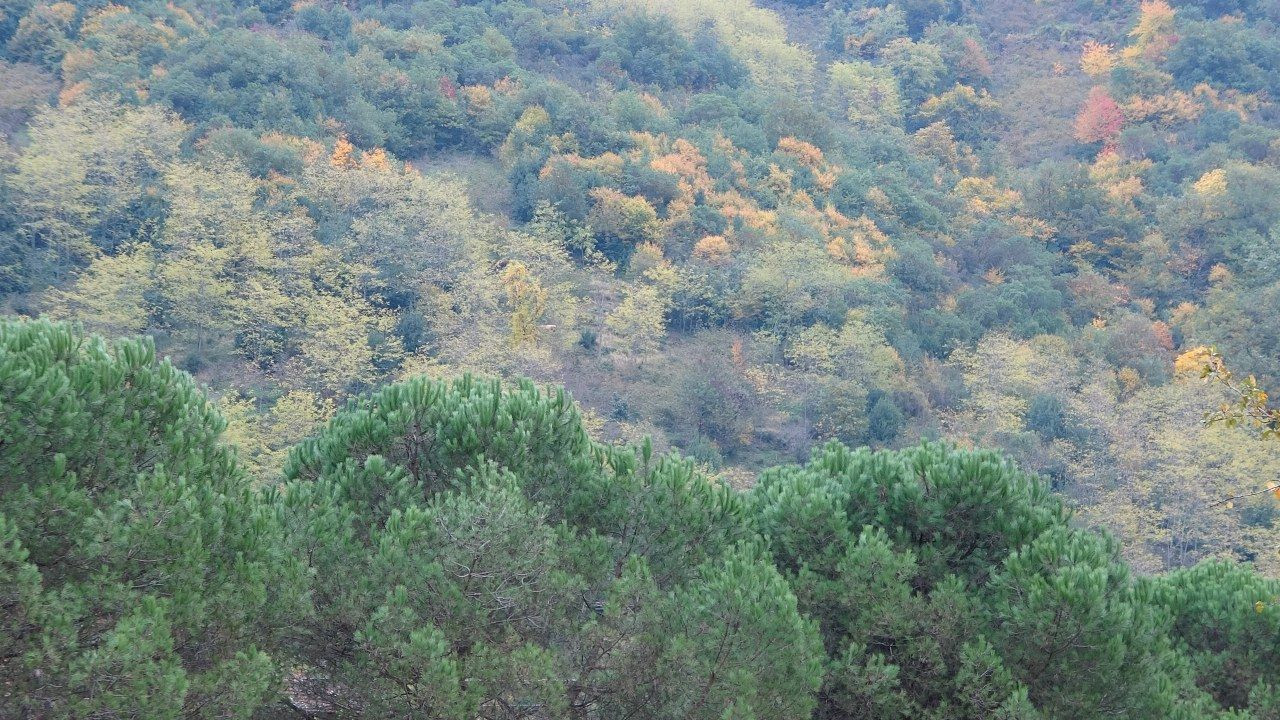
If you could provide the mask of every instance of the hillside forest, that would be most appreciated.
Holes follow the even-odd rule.
[[[1274,0],[64,0],[3,0],[0,24],[0,718],[879,719],[1280,719],[1280,412],[1265,409],[1280,378],[1280,4]]]

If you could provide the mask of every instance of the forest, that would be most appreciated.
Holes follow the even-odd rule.
[[[1280,413],[1266,403],[1280,380],[1280,9],[1278,0],[499,0],[4,0],[0,23],[0,718],[594,718],[1280,719]]]

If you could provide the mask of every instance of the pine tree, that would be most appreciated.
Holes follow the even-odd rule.
[[[677,458],[654,458],[650,448],[603,448],[588,441],[575,406],[563,391],[543,393],[526,380],[514,386],[465,377],[452,383],[415,378],[350,404],[316,437],[301,444],[286,461],[282,516],[297,553],[312,565],[314,612],[300,622],[292,648],[301,665],[294,688],[309,703],[344,718],[364,707],[375,716],[429,715],[444,718],[490,716],[716,718],[735,700],[779,718],[807,718],[820,675],[818,639],[784,580],[761,553],[751,548],[738,501]]]
[[[281,558],[279,533],[267,505],[254,495],[231,450],[219,441],[224,422],[188,376],[157,357],[149,341],[104,342],[59,323],[2,321],[0,325],[0,583],[3,608],[0,715],[47,717],[246,717],[275,694],[281,669],[265,651],[293,599],[293,564]]]
[[[1280,665],[1280,582],[1260,576],[1249,567],[1219,560],[1209,560],[1192,567],[1145,580],[1150,602],[1166,608],[1171,618],[1171,635],[1179,650],[1189,659],[1198,685],[1210,693],[1221,706],[1231,708],[1252,708],[1274,694],[1274,669]],[[1278,704],[1270,706],[1273,713],[1280,708]]]

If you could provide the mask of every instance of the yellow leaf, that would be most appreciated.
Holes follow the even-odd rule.
[[[1256,612],[1260,614],[1264,612],[1266,606],[1263,601],[1260,600],[1255,602],[1254,608]]]

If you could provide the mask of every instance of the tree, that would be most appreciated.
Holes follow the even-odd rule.
[[[795,598],[770,564],[748,545],[737,500],[677,459],[653,459],[650,448],[602,448],[589,443],[574,405],[563,391],[545,394],[526,381],[512,388],[466,377],[453,383],[416,379],[386,388],[347,407],[316,437],[299,444],[285,464],[284,515],[298,552],[310,559],[316,578],[344,577],[344,583],[315,586],[315,614],[303,620],[295,648],[302,665],[299,686],[307,701],[344,717],[353,706],[389,715],[431,711],[444,718],[469,718],[511,707],[535,708],[546,717],[626,716],[719,718],[731,701],[769,709],[779,718],[806,718],[820,674],[812,627],[796,611]]]
[[[94,259],[86,269],[76,275],[75,282],[65,290],[54,288],[47,295],[50,316],[59,319],[83,319],[87,328],[111,338],[138,334],[151,327],[153,308],[149,296],[155,288],[155,252],[149,244],[141,244],[123,247],[115,256],[102,255]]]
[[[928,99],[920,106],[916,121],[921,126],[940,121],[945,122],[957,139],[975,146],[979,146],[994,141],[1007,124],[1000,102],[984,89],[975,90],[972,86],[957,83],[953,88]]]
[[[224,422],[188,376],[157,357],[149,340],[126,340],[109,344],[61,323],[4,321],[0,325],[0,453],[0,583],[4,622],[0,629],[0,681],[8,690],[0,700],[3,715],[54,717],[201,717],[208,713],[245,719],[275,696],[283,672],[268,652],[299,597],[297,565],[280,554],[282,540],[270,507],[253,492],[232,451],[220,441]]]
[[[547,293],[541,286],[536,277],[532,277],[524,264],[514,260],[503,272],[502,279],[507,291],[507,300],[511,315],[511,344],[518,347],[536,343],[539,330],[539,323],[546,311]]]
[[[974,718],[1179,717],[1199,717],[1209,700],[1194,687],[1167,633],[1165,611],[1143,584],[1133,580],[1112,539],[1068,526],[1069,514],[1040,478],[1023,474],[996,454],[928,444],[900,452],[853,451],[833,442],[815,453],[809,464],[769,469],[747,496],[754,524],[767,539],[776,565],[795,589],[800,608],[818,621],[829,660],[818,716],[891,718],[905,715]]]
[[[1210,693],[1222,707],[1252,709],[1257,717],[1267,717],[1277,709],[1277,705],[1262,706],[1275,680],[1271,671],[1280,660],[1280,583],[1260,576],[1245,566],[1222,561],[1208,561],[1189,568],[1147,579],[1144,584],[1152,602],[1166,608],[1171,618],[1171,635],[1175,644],[1189,660],[1199,686]]]
[[[29,62],[51,69],[56,66],[70,45],[68,34],[76,15],[76,7],[67,1],[50,4],[37,4],[22,17],[14,34],[8,41],[7,51],[15,59]]]
[[[1229,392],[1229,398],[1217,410],[1205,412],[1205,424],[1210,425],[1219,423],[1229,427],[1243,425],[1260,430],[1263,437],[1275,437],[1280,431],[1280,411],[1270,404],[1268,395],[1252,375],[1240,379],[1228,368],[1225,362],[1215,349],[1201,346],[1188,350],[1177,358],[1175,369],[1184,372],[1198,372],[1204,380],[1217,382]],[[1280,484],[1267,484],[1265,488],[1219,501],[1226,504],[1242,497],[1271,493],[1280,499]]]
[[[615,346],[623,353],[632,356],[641,356],[657,350],[666,334],[666,314],[670,306],[670,299],[664,296],[663,290],[658,284],[641,280],[633,284],[622,301],[605,319],[605,325],[616,338]]]
[[[610,188],[597,188],[591,191],[594,204],[588,219],[589,226],[596,235],[597,248],[613,261],[625,262],[636,246],[646,243],[658,242],[662,233],[655,209],[644,197],[626,195]]]
[[[13,184],[18,212],[24,221],[21,234],[28,244],[48,256],[47,265],[34,270],[38,277],[58,277],[68,269],[93,258],[98,249],[110,253],[131,241],[146,241],[153,228],[157,208],[153,205],[155,192],[168,162],[176,155],[184,126],[155,108],[121,108],[99,101],[87,101],[40,113],[29,126],[31,141],[17,160]]]
[[[1169,716],[1175,703],[1168,690],[1178,666],[1163,631],[1161,611],[1136,596],[1114,540],[1063,526],[1046,532],[1024,547],[1017,549],[991,580],[996,598],[993,608],[996,630],[996,643],[1015,678],[1025,684],[1031,701],[1051,717],[1071,717],[1082,713],[1136,717]]]
[[[789,383],[797,413],[812,423],[815,437],[824,441],[834,439],[854,443],[867,439],[870,418],[868,399],[873,392],[877,394],[876,401],[885,402],[884,395],[899,384],[903,370],[901,358],[887,342],[881,329],[868,322],[862,313],[851,310],[839,330],[818,323],[797,333],[784,350],[785,358],[799,374]],[[886,407],[880,413],[890,412]]]
[[[829,99],[848,120],[860,126],[873,127],[884,125],[898,125],[902,122],[903,106],[897,81],[889,70],[873,66],[866,62],[838,62],[829,66]]]
[[[1095,86],[1090,91],[1075,121],[1075,138],[1084,143],[1095,143],[1100,142],[1107,146],[1112,146],[1123,127],[1125,118],[1121,109],[1104,87]]]

